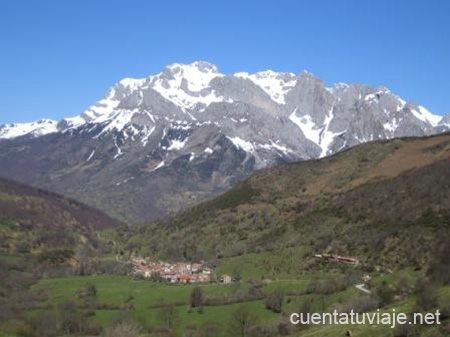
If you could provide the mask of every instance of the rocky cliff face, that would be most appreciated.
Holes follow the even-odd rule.
[[[256,170],[279,163],[323,157],[364,142],[395,137],[428,135],[450,130],[450,119],[434,115],[421,106],[406,102],[385,88],[372,88],[368,86],[340,84],[329,87],[310,73],[304,72],[299,75],[267,71],[254,74],[240,73],[225,75],[218,72],[217,67],[205,62],[196,62],[190,65],[172,64],[158,74],[144,79],[124,79],[111,88],[105,97],[77,117],[56,121],[44,120],[32,123],[0,126],[0,171],[2,175],[62,193],[93,205],[123,220],[137,222],[175,211],[221,193]]]

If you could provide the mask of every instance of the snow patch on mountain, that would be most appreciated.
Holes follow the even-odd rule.
[[[141,130],[142,135],[141,142],[144,148],[146,146],[148,142],[150,137],[153,133],[156,128],[155,126],[150,129],[146,126],[145,125],[142,131]]]
[[[320,144],[320,135],[322,130],[316,126],[316,125],[312,120],[311,116],[307,115],[299,117],[296,115],[297,109],[295,109],[291,115],[289,117],[290,120],[300,128],[306,138],[317,144]]]
[[[89,156],[86,161],[90,161],[93,157],[95,153],[95,150],[93,150]]]
[[[117,150],[117,152],[115,156],[114,155],[114,159],[116,159],[123,155],[123,153],[117,142],[117,137],[114,137],[114,144]]]
[[[434,127],[438,125],[442,118],[441,116],[434,115],[430,113],[427,109],[422,106],[418,105],[417,109],[413,109],[411,110],[414,116],[423,122],[431,124]]]
[[[97,118],[109,113],[113,112],[120,102],[120,100],[114,98],[115,90],[116,89],[112,88],[107,95],[107,96],[88,108],[88,109],[81,114],[81,117],[86,121],[93,121]]]
[[[263,90],[270,96],[272,100],[280,104],[285,104],[285,95],[294,87],[296,83],[296,79],[295,74],[291,73],[277,73],[268,69],[267,71],[259,72],[255,74],[251,74],[244,72],[235,73],[233,76],[250,80],[257,85]]]
[[[153,172],[165,166],[165,161],[161,161],[156,167],[149,171],[152,172]]]
[[[254,152],[255,148],[253,144],[250,142],[243,139],[239,137],[226,137],[230,140],[231,140],[234,145],[239,148],[247,152]]]
[[[369,94],[367,94],[364,98],[364,100],[370,102],[374,102],[380,98],[380,96],[384,94],[386,92],[383,90],[379,90],[379,91]]]
[[[186,144],[188,140],[188,138],[187,138],[183,140],[173,140],[171,144],[167,149],[168,151],[172,151],[181,150]]]
[[[330,126],[331,123],[334,117],[333,112],[333,107],[331,107],[326,117],[324,122],[324,126],[322,131],[320,134],[319,146],[321,147],[322,151],[320,155],[321,158],[326,156],[330,153],[328,153],[330,147],[336,136],[340,135],[342,133],[339,133],[333,132],[329,130]]]
[[[52,133],[58,132],[57,121],[47,119],[43,119],[35,122],[25,123],[20,123],[6,124],[0,127],[0,138],[8,139],[15,138],[20,136],[29,135],[36,137]]]
[[[189,65],[173,64],[169,66],[161,73],[155,76],[152,81],[153,88],[165,98],[185,110],[195,108],[196,104],[210,105],[211,103],[224,101],[224,98],[216,95],[215,91],[209,88],[209,84],[213,78],[225,76],[218,72],[216,67],[206,62],[195,62]]]
[[[292,150],[283,145],[280,145],[276,143],[271,140],[271,142],[267,144],[262,144],[258,145],[258,148],[260,148],[272,151],[272,150],[276,150],[286,155],[290,154],[294,154],[295,152]]]
[[[305,115],[300,117],[296,115],[297,109],[295,109],[289,117],[292,122],[299,127],[306,138],[313,142],[321,148],[320,158],[324,157],[329,154],[330,147],[334,140],[336,136],[339,136],[343,132],[333,132],[329,130],[330,125],[334,117],[333,112],[333,107],[331,107],[328,114],[325,118],[323,125],[319,126],[313,121],[310,115]]]
[[[395,118],[393,118],[393,119],[383,124],[383,128],[387,131],[393,134],[397,129],[399,125],[399,120]]]
[[[85,124],[86,122],[86,121],[83,117],[79,116],[74,116],[76,117],[66,118],[62,121],[65,121],[67,124],[67,129],[77,128],[78,127]]]

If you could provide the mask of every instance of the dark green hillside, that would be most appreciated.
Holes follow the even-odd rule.
[[[97,230],[119,226],[119,221],[114,220],[97,210],[77,202],[46,191],[30,187],[4,178],[0,178],[0,252],[7,253],[34,254],[44,259],[47,257],[55,262],[65,260],[73,255],[73,250],[78,246],[87,246],[94,249],[98,246]],[[49,256],[49,251],[54,252],[59,251],[57,256]]]
[[[55,330],[60,324],[47,320],[32,320],[33,310],[49,307],[40,303],[46,299],[46,294],[36,294],[31,291],[31,287],[42,278],[58,276],[66,276],[68,281],[71,276],[105,272],[107,263],[103,262],[105,253],[112,249],[111,244],[102,240],[98,232],[104,229],[113,229],[122,224],[95,209],[52,193],[31,187],[9,180],[0,178],[0,336],[56,336]],[[32,321],[41,324],[43,331],[36,331],[36,327],[30,327]],[[115,270],[117,262],[111,261],[109,270]]]
[[[422,265],[428,261],[437,242],[450,235],[450,133],[427,138],[399,139],[365,144],[328,158],[278,166],[258,173],[221,196],[168,219],[137,228],[121,231],[120,235],[126,249],[137,249],[148,255],[157,255],[175,259],[220,258],[265,251],[278,252],[284,249],[303,250],[307,257],[323,251],[359,257],[365,265],[392,268]]]

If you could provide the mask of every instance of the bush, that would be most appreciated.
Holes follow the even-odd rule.
[[[404,294],[405,294],[409,293],[412,288],[411,280],[407,277],[405,276],[403,276],[399,278],[396,283],[396,289],[399,293]]]
[[[450,241],[447,237],[438,247],[433,259],[431,260],[430,265],[427,271],[427,274],[432,281],[444,284],[450,284]]]
[[[141,326],[135,322],[131,321],[127,322],[122,322],[112,326],[107,329],[106,332],[105,336],[108,337],[138,337],[140,334],[142,330]]]
[[[352,309],[355,313],[360,313],[369,312],[374,310],[378,308],[378,306],[379,302],[375,299],[368,297],[360,297],[339,305],[336,305],[336,309],[338,312],[345,313],[350,313]]]
[[[171,328],[175,326],[177,321],[178,317],[175,306],[169,304],[165,306],[161,306],[157,314],[160,322],[166,326],[166,327]]]
[[[215,337],[219,335],[221,330],[217,323],[211,322],[206,322],[200,329],[200,337]]]
[[[256,320],[255,316],[251,313],[247,307],[242,305],[237,307],[233,313],[231,320],[228,326],[230,336],[236,337],[238,336],[242,337],[249,336],[249,333],[254,326]]]
[[[290,334],[290,327],[291,325],[289,321],[284,320],[280,322],[279,322],[277,326],[277,331],[280,336],[286,336]]]
[[[82,288],[77,291],[77,296],[80,298],[95,298],[97,294],[97,289],[95,284],[87,284]]]
[[[154,282],[161,283],[165,282],[165,280],[161,275],[159,272],[152,272],[150,278],[151,281]]]
[[[273,292],[267,296],[265,304],[266,309],[271,310],[277,313],[281,313],[283,308],[284,300],[284,292],[282,289],[278,289]]]
[[[74,255],[74,251],[67,249],[59,249],[57,250],[53,250],[45,251],[41,253],[37,256],[38,262],[43,263],[48,262],[52,264],[57,264],[66,262],[68,259]]]
[[[418,308],[424,311],[428,311],[437,307],[439,303],[438,301],[439,297],[438,286],[429,282],[425,282],[419,285],[421,287],[417,289],[417,299],[416,304]]]
[[[236,269],[235,267],[232,273],[232,277],[233,281],[238,282],[241,280],[241,271],[240,269],[236,267]]]
[[[312,280],[307,289],[309,293],[324,294],[329,294],[345,290],[347,286],[346,281],[342,278],[337,278],[330,277],[314,280]]]
[[[198,287],[193,288],[191,295],[190,302],[190,307],[192,308],[196,308],[201,311],[203,308],[204,297],[203,296],[203,292],[201,288],[197,286]]]
[[[374,294],[376,299],[379,300],[381,306],[390,305],[393,301],[395,293],[394,289],[388,285],[384,280],[383,283],[378,286],[374,289]]]
[[[298,313],[301,314],[303,313],[304,315],[312,313],[312,301],[311,297],[306,297],[302,303],[301,304],[299,308]]]

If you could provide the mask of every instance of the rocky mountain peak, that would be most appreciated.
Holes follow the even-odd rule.
[[[57,132],[58,130],[57,126],[58,122],[53,120],[47,119],[42,119],[37,121],[29,123],[15,123],[0,125],[0,139],[4,138],[6,139],[10,138],[14,138],[29,135],[35,137],[51,133]]]
[[[78,116],[58,121],[44,121],[0,126],[0,138],[11,139],[0,145],[28,150],[0,152],[0,167],[5,174],[20,180],[19,170],[15,163],[29,161],[34,168],[36,176],[30,175],[26,182],[53,188],[56,192],[73,191],[69,196],[85,200],[81,189],[75,183],[75,176],[82,181],[92,184],[92,196],[99,184],[114,196],[137,193],[142,199],[151,196],[152,208],[139,210],[147,217],[160,215],[168,210],[169,200],[180,198],[180,207],[225,190],[255,170],[279,163],[323,157],[365,142],[407,136],[423,136],[450,130],[450,119],[431,114],[424,106],[406,102],[385,87],[373,88],[367,85],[338,83],[330,87],[309,72],[298,74],[269,71],[253,73],[242,72],[228,75],[220,73],[215,65],[201,61],[188,64],[171,64],[158,73],[142,79],[125,78],[111,88],[104,97]],[[130,195],[130,207],[140,207],[135,195]],[[45,135],[52,133],[52,142],[46,141]]]

